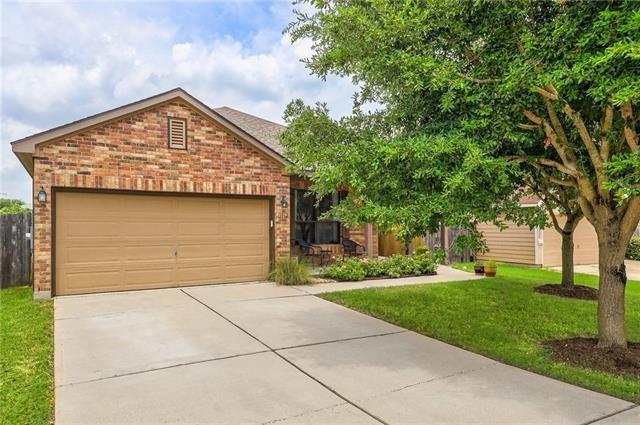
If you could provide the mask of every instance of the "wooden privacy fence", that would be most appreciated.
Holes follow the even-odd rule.
[[[0,288],[29,284],[31,281],[31,264],[32,246],[31,242],[32,228],[32,224],[31,213],[19,214],[0,215]]]
[[[455,240],[457,236],[466,232],[463,228],[441,228],[440,232],[425,235],[424,237],[417,237],[412,240],[409,250],[411,253],[418,245],[426,245],[432,252],[444,246],[446,247],[446,257],[447,263],[456,262],[466,262],[471,260],[472,256],[471,250],[466,249],[460,254],[456,253],[455,248]],[[383,256],[389,256],[395,254],[406,254],[406,248],[403,242],[398,239],[392,234],[379,234],[379,254]]]
[[[433,251],[444,246],[446,251],[446,259],[447,263],[458,262],[467,262],[472,260],[472,252],[469,248],[464,249],[462,253],[457,253],[455,249],[455,241],[458,236],[467,232],[461,228],[443,227],[445,228],[441,228],[440,232],[425,235],[425,245],[427,245],[431,251]]]

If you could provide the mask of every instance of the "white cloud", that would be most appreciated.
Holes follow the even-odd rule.
[[[13,141],[32,134],[37,133],[40,129],[18,121],[8,118],[1,121],[1,136],[3,141]],[[20,164],[17,160],[14,160],[14,156],[9,143],[4,143],[0,152],[0,166],[3,172],[6,171],[14,171],[19,168]]]
[[[136,12],[129,3],[113,3],[102,7],[72,3],[41,4],[17,3],[3,6],[2,29],[2,167],[0,178],[4,191],[16,197],[29,199],[27,176],[8,147],[8,142],[38,129],[50,128],[179,86],[211,106],[227,105],[280,122],[284,108],[291,99],[299,97],[308,102],[327,101],[337,116],[348,113],[351,107],[352,84],[345,79],[329,78],[325,83],[310,74],[299,59],[310,55],[310,42],[300,42],[292,45],[288,36],[281,33],[291,16],[291,4],[275,3],[266,9],[273,19],[262,27],[249,27],[240,40],[239,34],[190,32],[190,23],[181,24],[171,13],[158,6],[164,16],[150,16]],[[231,16],[243,16],[236,9]]]
[[[44,114],[59,106],[68,104],[78,91],[82,89],[79,67],[73,65],[53,63],[25,63],[9,67],[3,74],[3,95],[16,102],[20,107],[38,114]]]
[[[1,139],[4,143],[0,147],[0,196],[21,199],[30,204],[31,190],[31,180],[19,161],[14,155],[8,142],[14,140],[39,132],[41,129],[13,119],[4,117],[0,123],[0,135]]]

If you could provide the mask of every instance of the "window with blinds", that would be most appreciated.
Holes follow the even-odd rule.
[[[177,118],[169,118],[168,123],[168,130],[169,148],[176,149],[187,149],[187,125],[186,120]]]

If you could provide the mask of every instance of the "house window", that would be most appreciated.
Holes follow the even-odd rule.
[[[177,118],[169,118],[168,123],[168,132],[169,148],[176,149],[187,149],[187,125],[186,120]]]
[[[340,243],[340,222],[333,220],[320,220],[320,216],[329,211],[331,207],[339,202],[339,194],[326,195],[316,207],[316,198],[311,192],[303,190],[293,190],[293,212],[295,231],[295,237],[296,241],[302,240],[309,243],[320,244],[325,244]]]

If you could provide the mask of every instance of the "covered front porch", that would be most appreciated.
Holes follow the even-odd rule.
[[[321,265],[328,264],[344,256],[363,256],[378,257],[378,236],[374,226],[370,224],[358,227],[348,227],[336,220],[320,218],[342,199],[345,193],[337,193],[324,197],[319,203],[312,192],[308,190],[310,183],[306,179],[298,178],[292,178],[290,199],[291,235],[291,255],[311,257],[313,265]]]

